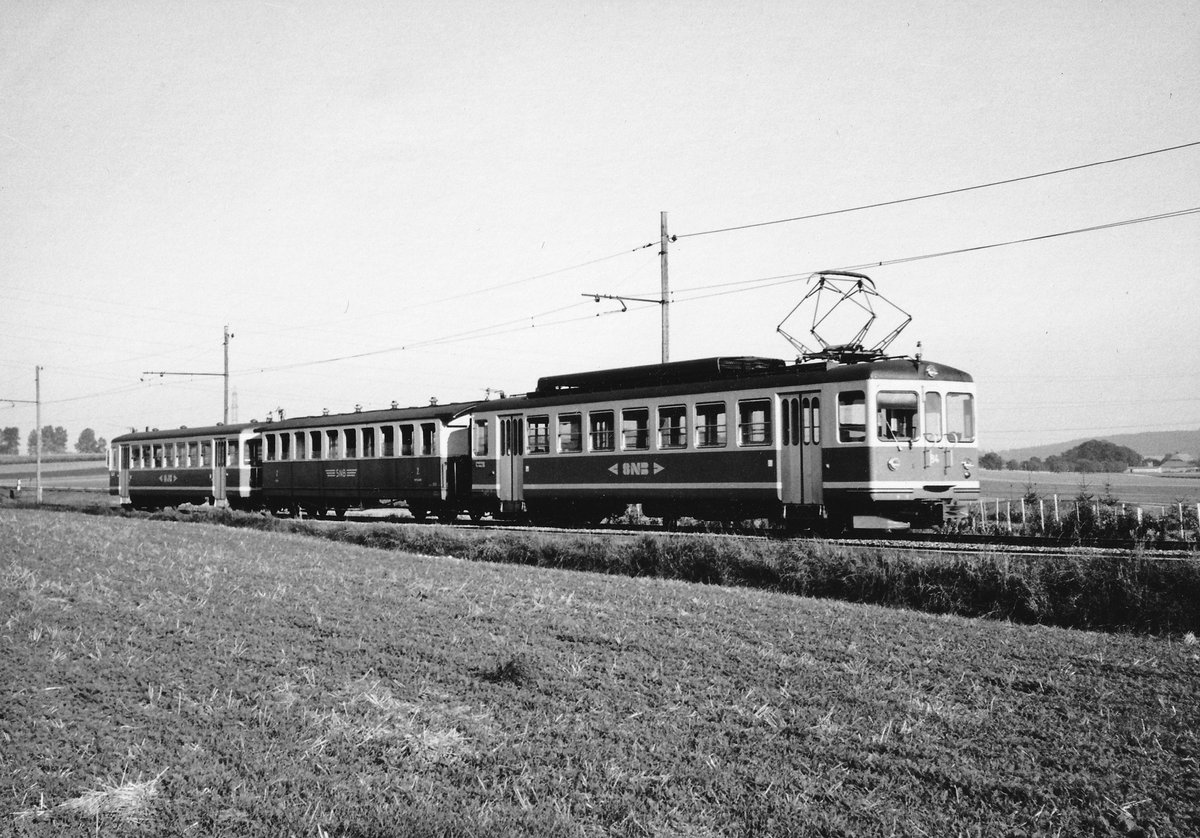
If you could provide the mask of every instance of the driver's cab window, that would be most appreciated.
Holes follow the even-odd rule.
[[[876,434],[879,441],[884,442],[913,440],[917,433],[918,399],[917,393],[908,391],[880,391],[876,398]]]

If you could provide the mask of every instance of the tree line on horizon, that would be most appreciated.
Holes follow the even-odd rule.
[[[67,453],[68,435],[66,429],[61,426],[45,425],[41,432],[42,454]],[[103,454],[107,448],[107,441],[102,437],[97,437],[93,428],[85,428],[80,433],[74,446],[76,453],[89,454]],[[0,432],[0,455],[20,455],[20,430],[16,427],[4,427]],[[26,447],[27,456],[37,454],[37,430],[31,430],[28,435]]]
[[[1066,472],[1091,473],[1119,473],[1143,464],[1145,458],[1135,450],[1103,440],[1089,440],[1058,455],[1051,455],[1043,459],[1035,456],[1021,461],[1013,459],[1006,460],[993,451],[980,456],[979,464],[981,468],[992,470]]]

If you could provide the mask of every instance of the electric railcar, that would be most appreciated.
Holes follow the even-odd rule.
[[[874,527],[937,525],[965,503],[978,498],[979,484],[972,476],[977,457],[973,381],[966,372],[921,360],[875,358],[853,364],[827,360],[794,364],[758,357],[722,357],[541,378],[533,394],[476,404],[462,415],[472,423],[473,505],[502,514],[526,510],[534,517],[599,520],[639,503],[648,517],[731,520],[766,518],[797,526]]]
[[[639,504],[650,517],[731,520],[765,518],[794,527],[871,528],[935,526],[978,497],[975,386],[966,372],[922,359],[869,357],[793,363],[759,357],[723,357],[544,377],[530,394],[497,400],[300,418],[276,422],[128,434],[112,440],[111,490],[124,505],[142,508],[192,502],[321,514],[353,508],[404,504],[419,518],[431,514],[450,519],[463,512],[567,521],[599,521]]]

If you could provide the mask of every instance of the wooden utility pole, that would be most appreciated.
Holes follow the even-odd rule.
[[[229,342],[232,336],[229,331],[227,323],[224,328],[224,368],[223,372],[224,386],[224,397],[223,424],[229,425],[229,399],[230,395],[229,378]]]
[[[40,383],[40,366],[35,366],[35,401],[1,398],[0,401],[16,404],[35,404],[35,425],[34,436],[35,458],[35,487],[36,501],[39,505],[43,500],[41,473],[41,455],[42,451]]]
[[[40,366],[35,366],[35,428],[36,450],[35,485],[36,502],[39,506],[43,501],[43,493],[41,473],[42,453],[41,414],[40,385]]]
[[[661,240],[661,248],[660,252],[661,262],[661,359],[664,364],[669,361],[669,293],[668,266],[668,248],[667,213],[663,210],[660,214]]]

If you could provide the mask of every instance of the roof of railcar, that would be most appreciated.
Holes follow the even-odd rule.
[[[699,359],[663,365],[651,365],[540,378],[539,389],[524,395],[478,403],[474,409],[491,412],[578,403],[727,392],[777,387],[786,388],[827,383],[875,380],[914,380],[972,382],[972,377],[964,371],[943,364],[910,358],[890,358],[846,364],[823,361],[791,364],[777,359],[740,357]]]
[[[179,439],[184,440],[236,436],[243,430],[254,427],[254,423],[235,424],[192,427],[183,426],[172,429],[155,429],[139,432],[133,432],[115,437],[110,443],[123,443],[149,441],[168,439]]]
[[[292,418],[272,422],[255,424],[259,431],[265,432],[311,428],[340,427],[350,425],[363,425],[424,420],[435,420],[444,423],[469,410],[476,403],[472,402],[455,403],[377,410]]]

